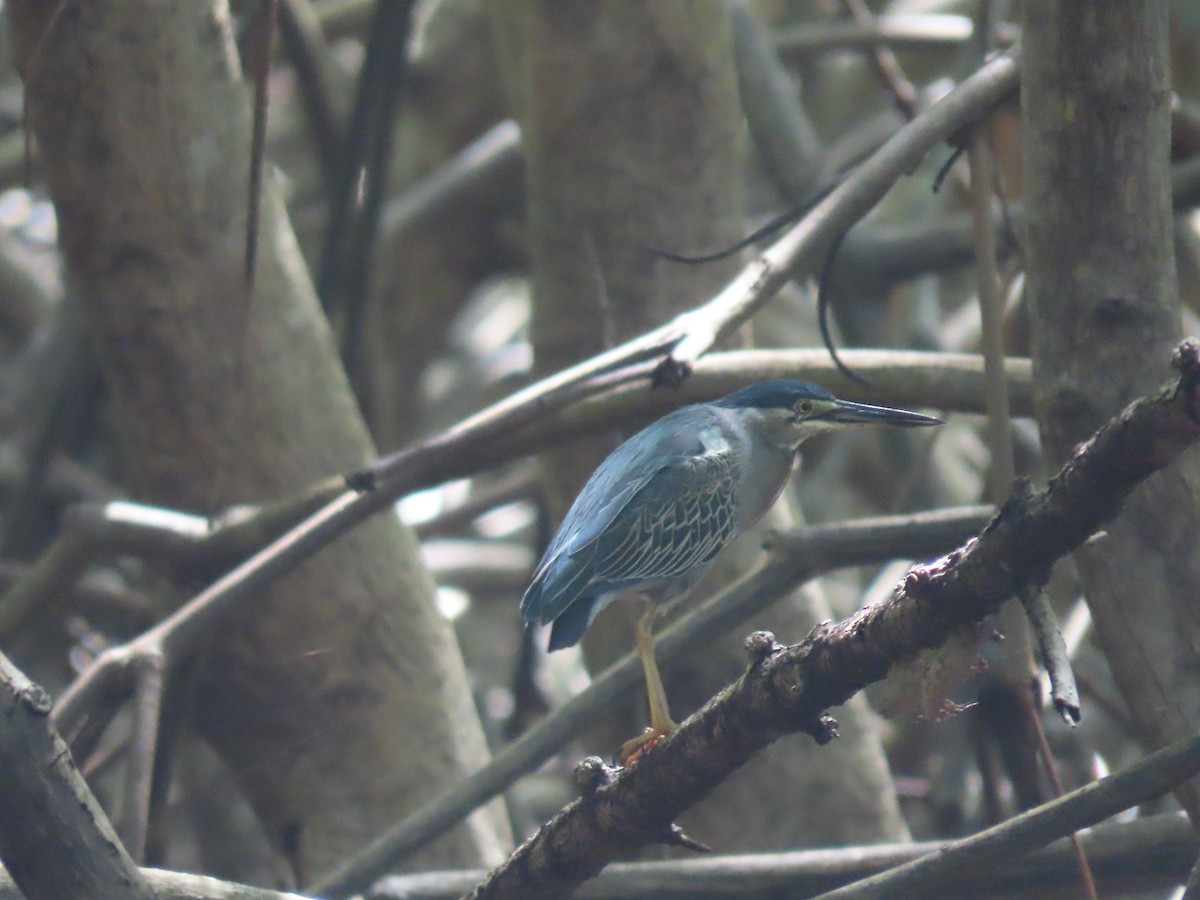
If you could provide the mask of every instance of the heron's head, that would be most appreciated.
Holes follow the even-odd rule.
[[[913,427],[943,424],[937,418],[901,409],[858,403],[839,399],[817,385],[796,380],[780,379],[758,382],[714,402],[716,406],[739,411],[764,430],[770,439],[784,446],[796,447],[806,438],[823,432],[841,430],[851,426],[873,424]]]

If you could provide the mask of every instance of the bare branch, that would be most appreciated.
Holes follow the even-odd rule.
[[[1071,664],[1069,653],[1048,595],[1045,590],[1028,586],[1020,592],[1020,599],[1030,623],[1031,630],[1036,638],[1051,688],[1051,697],[1056,709],[1067,725],[1074,726],[1079,722],[1081,717],[1079,694]]]
[[[884,144],[807,215],[749,265],[720,294],[703,307],[678,318],[673,324],[683,335],[660,371],[689,372],[696,360],[722,338],[728,336],[792,278],[815,271],[826,258],[830,247],[879,201],[901,175],[911,171],[932,148],[982,116],[1017,86],[1016,48],[1011,55],[992,60]]]
[[[64,743],[50,723],[50,698],[42,688],[30,681],[0,653],[0,809],[0,858],[18,886],[30,899],[82,897],[151,898],[152,893],[116,835],[105,814],[80,775]]]
[[[214,519],[122,501],[100,504],[83,504],[70,508],[64,517],[57,539],[45,553],[0,598],[0,636],[13,635],[25,627],[33,616],[44,616],[68,603],[71,590],[92,563],[122,555],[134,556],[175,567],[176,571],[202,575],[229,567],[275,538],[345,491],[340,478],[319,483],[298,495],[258,506],[236,507]]]

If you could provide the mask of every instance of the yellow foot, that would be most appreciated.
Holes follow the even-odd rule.
[[[672,722],[668,727],[647,727],[642,734],[625,742],[622,746],[618,758],[621,765],[628,766],[635,764],[641,756],[667,737],[674,730],[675,726]]]

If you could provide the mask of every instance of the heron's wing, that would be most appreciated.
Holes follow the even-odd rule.
[[[643,430],[617,448],[597,467],[575,499],[540,561],[533,577],[535,583],[558,557],[566,553],[577,553],[595,541],[640,490],[663,468],[675,462],[705,453],[709,444],[694,430],[683,427],[679,410],[667,416]]]
[[[731,449],[718,429],[690,418],[676,423],[670,415],[617,450],[596,471],[574,503],[542,561],[521,606],[525,621],[550,622],[582,596],[596,596],[647,581],[675,577],[711,560],[734,534],[736,523],[732,492],[734,474]],[[691,426],[686,430],[677,427],[685,421]]]
[[[733,462],[728,452],[705,454],[676,461],[657,472],[629,502],[613,524],[595,543],[597,580],[614,583],[679,577],[712,560],[734,535],[737,525],[734,497],[734,477]]]

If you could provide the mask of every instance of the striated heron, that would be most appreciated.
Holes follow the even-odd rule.
[[[812,435],[858,425],[924,426],[942,424],[938,419],[909,411],[840,400],[818,386],[788,379],[758,382],[721,399],[679,408],[629,438],[602,462],[579,493],[542,558],[520,605],[526,627],[553,623],[549,641],[550,651],[576,645],[593,619],[612,599],[640,594],[649,604],[635,631],[636,648],[645,670],[651,727],[623,747],[622,758],[628,760],[674,728],[654,654],[652,627],[655,614],[682,597],[704,576],[721,550],[758,520],[776,501],[794,468],[799,444]]]

